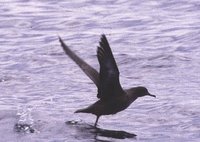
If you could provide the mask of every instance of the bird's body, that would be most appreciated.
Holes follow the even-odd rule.
[[[123,97],[119,97],[112,99],[114,100],[108,100],[102,101],[104,100],[99,100],[93,104],[88,107],[84,109],[77,110],[76,112],[89,113],[91,113],[97,116],[105,115],[116,114],[116,113],[125,109],[130,105],[128,96],[121,96]]]
[[[101,39],[99,43],[99,47],[97,49],[97,56],[100,66],[100,71],[99,73],[92,67],[74,53],[74,52],[69,49],[67,45],[63,42],[61,38],[59,38],[61,45],[66,53],[83,71],[94,83],[97,86],[98,90],[97,98],[99,99],[98,101],[86,108],[77,110],[76,113],[90,113],[96,115],[97,117],[95,124],[96,127],[98,120],[100,116],[105,115],[115,114],[125,109],[134,101],[139,97],[141,97],[147,95],[155,97],[154,95],[151,95],[145,87],[137,87],[131,88],[126,90],[122,88],[119,79],[119,71],[107,39],[105,35],[102,35]]]

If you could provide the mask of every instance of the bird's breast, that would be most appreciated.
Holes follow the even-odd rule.
[[[125,109],[129,106],[129,104],[128,100],[127,100],[123,98],[116,98],[118,99],[114,99],[110,101],[106,101],[108,102],[104,103],[104,106],[100,107],[102,108],[102,115],[105,115],[116,114],[116,113],[121,111]]]

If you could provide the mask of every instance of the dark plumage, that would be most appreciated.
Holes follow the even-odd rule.
[[[125,109],[134,101],[139,97],[142,97],[146,95],[154,97],[156,97],[155,95],[151,95],[145,87],[136,87],[125,90],[121,87],[119,79],[119,71],[115,60],[108,42],[106,36],[103,34],[99,43],[99,45],[97,48],[97,56],[100,66],[100,72],[98,73],[94,68],[89,65],[79,57],[72,51],[67,46],[59,36],[59,40],[65,52],[83,71],[94,83],[97,86],[98,90],[97,98],[99,99],[98,101],[86,108],[77,110],[76,113],[91,113],[97,116],[97,117],[95,124],[96,127],[98,120],[101,115],[107,115],[114,114]]]

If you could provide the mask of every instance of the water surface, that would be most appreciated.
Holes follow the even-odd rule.
[[[81,0],[74,2],[50,0],[52,1],[42,0],[7,0],[0,2],[0,108],[0,133],[1,141],[42,142],[95,141],[140,141],[144,142],[155,141],[161,141],[165,142],[172,141],[178,142],[187,141],[194,141],[198,142],[200,139],[200,93],[199,89],[200,79],[200,11],[200,5],[198,0],[192,0],[188,1],[184,0],[162,0],[158,1],[136,0],[132,1],[124,0],[113,0],[103,1]],[[98,70],[99,68],[96,56],[96,49],[101,33],[106,34],[109,41],[120,70],[120,79],[124,88],[135,86],[146,86],[152,94],[158,95],[156,99],[148,97],[141,98],[132,104],[128,109],[113,116],[104,116],[99,119],[99,128],[105,130],[122,131],[138,135],[134,138],[128,138],[122,139],[100,135],[92,126],[95,120],[95,116],[84,114],[73,114],[75,110],[89,105],[97,100],[96,95],[96,88],[91,81],[63,52],[58,41],[58,35],[62,37],[67,44],[79,55]],[[17,132],[15,128],[16,124],[28,124],[35,130],[32,134],[29,127]]]

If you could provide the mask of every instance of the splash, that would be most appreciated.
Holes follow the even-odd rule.
[[[24,105],[26,106],[19,107],[17,114],[18,117],[19,115],[19,119],[18,121],[15,125],[14,128],[16,132],[31,133],[38,132],[34,127],[34,120],[32,116],[32,112],[34,108],[35,107]]]

